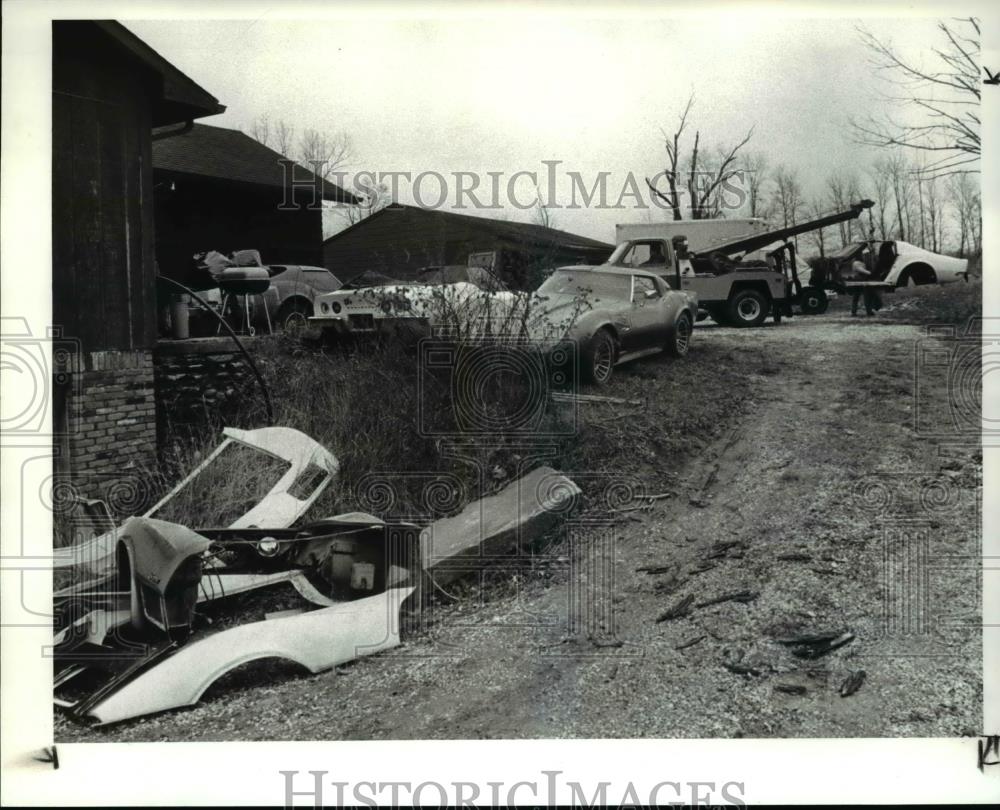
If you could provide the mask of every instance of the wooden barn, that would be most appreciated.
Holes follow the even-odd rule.
[[[605,261],[613,250],[613,245],[540,225],[492,219],[400,204],[392,204],[326,240],[323,247],[323,265],[341,279],[345,279],[365,271],[372,271],[400,280],[413,279],[420,268],[433,265],[466,264],[470,254],[492,252],[495,256],[494,267],[509,284],[516,287],[531,287],[537,271],[557,266],[579,263],[595,264]]]
[[[259,249],[264,263],[322,265],[322,200],[356,204],[355,196],[299,166],[292,166],[288,159],[240,131],[195,123],[190,129],[161,140],[155,135],[152,150],[157,239],[156,256],[163,274],[182,277],[193,254],[213,249],[229,255],[234,250]]]
[[[53,325],[68,351],[54,353],[53,398],[56,469],[74,476],[84,492],[96,492],[94,476],[115,477],[153,461],[156,440],[152,350],[157,335],[152,154],[153,128],[185,123],[222,112],[225,108],[211,95],[121,25],[112,21],[54,21],[52,27],[53,62],[52,85],[52,277]]]

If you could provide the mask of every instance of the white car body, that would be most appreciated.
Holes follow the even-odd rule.
[[[941,255],[902,241],[894,240],[896,258],[884,280],[897,286],[905,286],[912,277],[914,283],[934,283],[943,284],[955,282],[965,279],[968,267],[968,260]],[[922,265],[929,266],[935,275],[933,281],[919,279],[919,272]]]
[[[417,282],[340,290],[315,297],[311,324],[341,334],[374,333],[401,327],[423,332],[444,328],[459,327],[512,310],[515,303],[523,295],[505,290],[489,290],[469,281],[456,281],[451,283],[423,284]]]
[[[899,288],[910,285],[947,284],[966,279],[968,270],[968,260],[941,255],[900,240],[869,241],[850,243],[827,257],[837,265],[833,278],[841,283],[855,281],[876,281]],[[862,274],[855,271],[854,266],[859,262],[867,267],[868,273]]]

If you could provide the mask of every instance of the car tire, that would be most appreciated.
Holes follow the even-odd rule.
[[[308,319],[313,313],[312,306],[305,301],[297,300],[296,301],[286,302],[279,310],[275,326],[283,331],[300,331],[306,324]]]
[[[680,314],[674,327],[668,339],[666,350],[668,354],[677,358],[684,357],[688,352],[694,327],[690,314],[685,311]]]
[[[617,348],[614,337],[609,329],[599,329],[586,345],[581,353],[581,375],[584,381],[599,387],[606,385],[612,376]]]
[[[826,294],[822,289],[815,287],[807,287],[802,290],[800,297],[800,309],[805,314],[820,314],[825,311],[828,305],[828,300]]]
[[[728,307],[728,315],[731,325],[741,328],[754,327],[760,326],[768,316],[770,307],[768,300],[761,292],[753,289],[744,289],[733,295],[730,299]]]

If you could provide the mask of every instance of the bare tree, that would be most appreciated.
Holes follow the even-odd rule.
[[[857,174],[853,172],[837,172],[827,178],[826,182],[829,205],[837,211],[842,211],[848,209],[862,198],[861,185]],[[841,247],[854,241],[856,227],[863,235],[865,226],[852,220],[838,224]]]
[[[253,121],[250,126],[250,136],[265,146],[270,146],[271,134],[271,127],[269,117],[265,112]]]
[[[882,117],[870,116],[863,121],[851,120],[858,141],[871,145],[934,153],[934,158],[927,166],[928,176],[938,176],[961,172],[977,172],[980,152],[980,126],[979,111],[981,75],[978,59],[980,51],[980,26],[977,17],[938,22],[940,43],[929,50],[937,59],[931,67],[916,63],[903,56],[889,40],[881,39],[864,27],[856,28],[870,56],[870,62],[880,76],[896,89],[894,94],[887,94],[884,99],[900,108],[904,115],[915,111],[920,117],[901,122],[888,114]]]
[[[536,203],[532,211],[532,219],[533,223],[547,228],[556,228],[556,219],[550,207],[543,203],[541,193],[536,187]]]
[[[722,186],[740,172],[736,159],[738,153],[750,140],[754,132],[752,125],[744,138],[731,147],[717,147],[709,152],[709,159],[701,148],[700,130],[696,130],[692,150],[684,167],[691,219],[704,219],[720,213],[722,203],[721,196]],[[693,93],[689,98],[676,129],[672,135],[663,130],[664,144],[668,162],[664,172],[668,188],[663,192],[647,177],[646,182],[653,194],[669,206],[674,220],[683,220],[683,206],[680,198],[684,191],[680,188],[681,160],[681,139],[694,99]]]
[[[680,117],[678,125],[672,136],[668,135],[665,130],[661,130],[664,140],[664,144],[667,157],[667,166],[664,173],[668,186],[668,192],[661,192],[650,179],[646,178],[647,185],[654,194],[669,206],[674,220],[679,220],[683,219],[680,197],[681,192],[678,187],[680,155],[680,139],[686,126],[687,118],[694,100],[693,93],[689,98],[684,110]]]
[[[349,226],[357,223],[390,205],[393,201],[389,188],[385,182],[380,182],[365,185],[361,188],[356,188],[351,192],[361,201],[356,205],[347,205],[337,206],[336,210],[346,221]]]
[[[890,238],[887,217],[889,209],[892,204],[891,197],[891,182],[889,174],[888,160],[884,158],[877,158],[869,169],[868,175],[877,213],[878,237],[884,241]]]
[[[764,188],[767,178],[768,158],[762,151],[742,152],[739,169],[742,173],[743,184],[748,196],[749,216],[754,218],[765,214]]]
[[[295,128],[282,119],[275,124],[274,129],[275,149],[283,155],[290,156],[294,146],[294,142]]]
[[[815,245],[820,257],[825,257],[826,241],[825,228],[818,228],[809,234]],[[809,204],[806,211],[808,216],[812,219],[817,219],[821,217],[826,213],[825,208],[825,204],[823,200],[814,198]]]
[[[967,174],[958,174],[949,178],[948,189],[954,209],[959,235],[959,252],[961,256],[981,254],[981,199],[978,184]]]
[[[802,189],[796,170],[787,167],[780,164],[775,167],[772,176],[774,184],[772,194],[776,215],[780,216],[784,227],[796,224],[799,216],[804,206],[804,201]],[[798,240],[795,236],[796,249],[798,247]]]
[[[324,179],[329,179],[332,174],[350,162],[352,155],[352,146],[350,138],[346,133],[337,133],[329,135],[310,128],[303,131],[300,138],[297,159],[300,164],[309,169],[316,175]]]
[[[938,252],[942,249],[943,233],[942,199],[939,189],[939,181],[937,177],[931,176],[924,180],[925,198],[925,208],[927,215],[927,231],[929,236],[930,248],[933,252]]]
[[[906,157],[898,150],[886,161],[886,169],[895,207],[894,227],[897,239],[907,241],[909,217],[911,176],[911,170]]]

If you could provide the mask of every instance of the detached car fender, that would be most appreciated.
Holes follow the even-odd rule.
[[[274,658],[292,661],[315,673],[358,658],[398,646],[400,642],[400,607],[415,589],[411,587],[391,589],[377,595],[292,616],[268,619],[225,630],[185,646],[127,683],[89,709],[88,713],[102,725],[197,703],[207,688],[224,674],[250,661]]]

